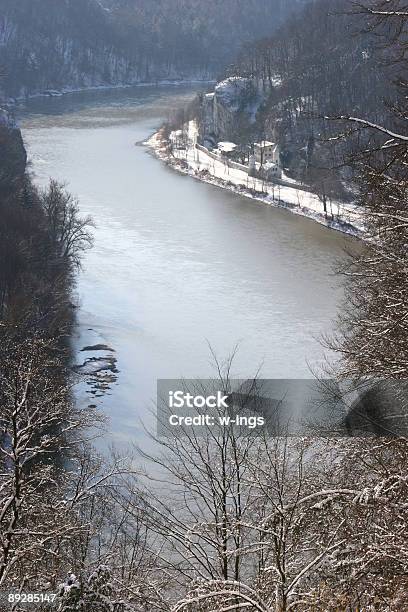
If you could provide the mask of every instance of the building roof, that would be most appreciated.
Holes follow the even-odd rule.
[[[262,141],[253,145],[258,148],[275,147],[275,148],[278,146],[277,143],[276,143],[269,141],[264,140]]]
[[[225,152],[225,153],[234,151],[237,147],[236,143],[225,141],[218,143],[218,149],[223,152]]]

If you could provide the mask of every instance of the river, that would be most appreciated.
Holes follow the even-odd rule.
[[[89,92],[61,97],[33,100],[17,111],[37,184],[45,185],[51,176],[63,182],[79,200],[82,213],[95,218],[95,247],[87,253],[78,280],[78,325],[74,339],[77,363],[110,355],[118,371],[107,375],[101,391],[83,382],[77,385],[77,402],[95,403],[111,418],[109,439],[115,443],[144,442],[143,423],[150,423],[157,378],[204,378],[214,375],[209,343],[221,361],[239,344],[232,371],[236,377],[252,376],[261,365],[262,377],[305,378],[325,359],[320,336],[331,331],[343,292],[338,279],[332,269],[342,260],[344,245],[350,239],[311,221],[178,174],[157,160],[139,142],[147,138],[171,111],[192,97],[191,87],[163,87]],[[103,350],[92,353],[81,348],[103,344]]]

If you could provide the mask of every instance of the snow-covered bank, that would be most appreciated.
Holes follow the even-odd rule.
[[[364,233],[362,219],[358,209],[355,205],[337,201],[328,202],[329,212],[325,215],[322,202],[316,194],[305,190],[295,183],[293,185],[267,182],[261,179],[250,176],[245,170],[238,167],[233,167],[224,160],[216,158],[202,147],[197,148],[194,128],[190,127],[188,143],[187,148],[176,148],[170,151],[169,142],[161,129],[144,143],[154,152],[157,157],[178,171],[200,180],[234,192],[269,205],[284,208],[295,214],[303,216],[337,231],[360,237]]]

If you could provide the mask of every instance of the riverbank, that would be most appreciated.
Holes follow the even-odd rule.
[[[71,96],[39,100],[23,110],[19,117],[37,186],[47,187],[50,175],[67,184],[71,192],[79,196],[82,215],[96,218],[94,249],[87,251],[76,289],[74,364],[85,369],[79,369],[74,393],[78,407],[94,404],[111,420],[108,437],[97,444],[104,449],[113,444],[127,446],[136,440],[148,446],[143,427],[155,426],[149,408],[157,392],[157,378],[210,378],[214,376],[208,341],[221,359],[227,358],[238,343],[240,347],[234,360],[234,372],[250,378],[262,362],[262,375],[266,378],[310,378],[310,367],[319,372],[326,356],[318,338],[332,333],[335,314],[343,296],[341,283],[331,272],[344,260],[344,244],[352,248],[348,237],[304,218],[236,196],[226,189],[218,189],[174,171],[133,142],[144,142],[175,108],[182,108],[191,94],[180,88],[169,87],[146,93],[144,89],[107,96],[104,92],[95,92],[77,106]],[[94,374],[95,368],[111,366],[111,357],[117,358],[116,372],[107,369]]]
[[[105,84],[84,87],[80,88],[67,87],[56,90],[52,89],[42,92],[34,93],[22,96],[0,99],[0,106],[7,108],[11,108],[26,100],[46,98],[59,97],[71,94],[96,91],[124,90],[139,87],[154,87],[169,86],[171,87],[195,85],[199,84],[203,85],[216,83],[216,80],[196,79],[194,80],[161,80],[150,82],[137,82],[124,84],[110,85],[103,85]]]
[[[273,183],[251,176],[237,164],[232,164],[222,159],[218,159],[203,147],[197,147],[196,136],[190,128],[188,142],[185,148],[176,148],[172,150],[171,143],[171,137],[166,137],[163,128],[155,133],[144,143],[153,152],[156,157],[177,171],[190,176],[196,179],[228,190],[271,206],[283,208],[293,213],[310,219],[331,229],[357,237],[362,237],[364,233],[363,222],[357,206],[339,201],[332,201],[328,204],[330,212],[325,213],[322,202],[316,194],[306,190],[294,182],[292,186],[286,181]]]

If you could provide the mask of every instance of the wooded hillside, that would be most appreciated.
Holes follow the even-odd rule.
[[[355,139],[338,138],[339,123],[324,119],[347,115],[363,116],[370,121],[392,127],[394,118],[387,109],[396,103],[398,96],[396,83],[399,73],[399,66],[389,61],[388,51],[382,47],[378,30],[371,32],[355,4],[342,0],[314,0],[292,15],[274,35],[243,46],[236,61],[227,71],[227,76],[249,77],[264,89],[264,102],[257,114],[256,121],[249,136],[252,141],[265,138],[279,142],[283,155],[283,162],[296,178],[318,188],[324,183],[329,192],[346,197],[351,174],[344,162],[347,155],[360,148],[372,138],[371,133],[359,131]],[[327,175],[328,168],[339,170]]]
[[[38,92],[103,85],[111,85],[170,79],[196,79],[216,77],[235,56],[242,42],[253,40],[272,33],[287,14],[306,0],[298,0],[288,3],[283,0],[253,0],[246,2],[239,0],[214,0],[203,2],[196,0],[143,0],[136,2],[128,0],[20,0],[0,0],[0,70],[4,77],[0,92],[5,97],[15,97]]]

